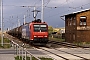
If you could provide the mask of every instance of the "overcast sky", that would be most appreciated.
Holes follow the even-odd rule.
[[[90,8],[90,0],[44,0],[44,21],[48,23],[48,25],[55,27],[64,27],[64,21],[60,19],[60,15],[61,17],[62,15],[74,12],[81,10],[88,9]],[[23,18],[25,14],[26,16],[26,22],[29,22],[33,20],[33,15],[31,11],[33,10],[33,7],[29,7],[32,6],[36,6],[36,9],[41,11],[41,1],[43,0],[3,0],[3,16],[4,20],[3,18],[4,22],[4,29],[11,27],[16,27],[18,20],[19,18],[21,26],[23,23]],[[41,12],[39,12],[37,18],[41,18]],[[26,6],[27,7],[22,7],[22,6]]]

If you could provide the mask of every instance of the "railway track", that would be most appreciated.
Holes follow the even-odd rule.
[[[64,48],[59,49],[61,48],[56,48],[52,49],[44,47],[35,47],[35,49],[42,51],[42,49],[44,53],[47,53],[45,54],[49,55],[57,60],[59,59],[66,60],[74,60],[72,59],[79,60],[90,60],[90,57],[89,59],[90,52],[88,51],[87,53],[83,53],[87,50],[82,49],[82,51],[78,51],[78,49],[77,48],[73,48],[72,50],[72,48],[68,49],[69,48],[62,49]],[[73,54],[72,52],[73,50]],[[88,54],[88,58],[87,56]],[[90,50],[90,49],[89,48],[89,50]],[[46,52],[44,52],[44,51],[45,51]],[[71,51],[71,52],[70,53],[70,51]],[[82,55],[81,56],[81,54],[82,54]],[[86,55],[86,56],[85,57],[85,55]],[[58,58],[55,58],[56,57]]]
[[[47,43],[52,45],[51,47],[50,45],[47,49],[47,46],[39,47],[41,46],[32,46],[28,44],[23,42],[21,41],[23,40],[19,41],[18,39],[11,36],[8,36],[9,39],[12,40],[18,44],[21,45],[24,43],[26,48],[28,47],[26,46],[30,46],[27,48],[31,49],[30,48],[32,49],[36,49],[34,50],[38,52],[38,51],[39,51],[54,59],[55,60],[74,60],[72,59],[81,60],[90,60],[90,56],[89,58],[90,54],[90,48],[82,48],[68,43],[64,42],[63,43],[52,41],[50,41]],[[61,47],[56,48],[52,46],[54,45],[51,44],[54,44],[56,46],[57,45]],[[31,48],[31,47],[32,47],[33,48]],[[31,52],[31,51],[30,50],[30,52]],[[33,54],[33,53],[32,52],[32,54]],[[37,53],[36,54],[37,56]],[[38,54],[39,54],[40,53],[38,53]]]
[[[31,48],[31,45],[27,43],[29,42],[26,42],[21,39],[19,39],[10,35],[6,34],[5,37],[9,39],[10,41],[14,41],[16,43],[21,46],[24,44],[24,47],[29,48]]]
[[[53,47],[54,46],[55,47],[55,46],[58,46],[61,47],[61,48],[64,47],[64,48],[86,48],[86,47],[83,47],[83,46],[78,46],[79,45],[72,44],[67,42],[58,42],[58,41],[53,41],[51,40],[48,42],[48,46]],[[88,46],[87,48],[89,48]],[[56,45],[54,46],[54,45]]]
[[[71,60],[75,59],[75,60],[90,60],[89,55],[90,55],[90,48],[85,48],[81,46],[74,45],[66,42],[56,42],[56,41],[49,41],[48,44],[54,44],[55,46],[53,47],[53,45],[52,46],[39,47],[39,46],[35,46],[35,49],[37,49],[41,51],[41,50],[44,50],[46,54],[46,53],[53,56],[52,57],[58,57],[55,59],[58,60],[58,59]],[[60,47],[59,48],[55,48],[56,45],[60,45]],[[63,48],[67,50],[63,50]],[[61,47],[61,46],[63,46]],[[40,49],[41,49],[41,50]],[[80,50],[79,49],[80,49]],[[87,56],[87,57],[86,57]]]
[[[86,47],[75,45],[70,43],[64,42],[60,42],[49,40],[49,41],[46,46],[49,48],[55,47],[56,49],[56,47],[60,48],[64,47],[65,48],[84,48]],[[21,45],[24,43],[27,45],[29,45],[29,42],[27,41],[28,42],[24,41],[22,40],[24,39],[19,39],[14,37],[7,34],[7,35],[9,38],[9,40],[13,40],[14,41]],[[10,38],[11,38],[12,39],[10,39]]]

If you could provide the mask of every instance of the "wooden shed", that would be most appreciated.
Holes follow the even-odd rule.
[[[65,17],[65,40],[68,42],[72,42],[70,43],[75,42],[90,42],[90,9],[86,9],[84,10],[83,10],[71,13],[71,14],[64,15]]]

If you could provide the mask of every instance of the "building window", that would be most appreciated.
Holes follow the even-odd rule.
[[[80,19],[80,25],[86,25],[86,17],[85,16],[81,16]]]
[[[73,21],[73,25],[76,25],[76,21],[74,19]]]
[[[73,17],[74,20],[76,20],[76,17]]]
[[[73,17],[70,17],[69,20],[69,26],[73,25],[72,24]]]
[[[70,16],[70,20],[73,20],[72,16],[71,18]]]
[[[73,17],[73,25],[76,25],[76,17]]]
[[[72,25],[72,21],[70,19],[69,24],[70,27]]]
[[[73,34],[73,40],[75,40],[75,34]]]
[[[66,21],[66,26],[69,26],[69,18],[67,18]]]
[[[66,26],[68,26],[68,20],[66,20]]]

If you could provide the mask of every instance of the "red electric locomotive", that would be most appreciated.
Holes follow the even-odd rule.
[[[22,37],[23,38],[29,40],[31,40],[29,41],[35,44],[42,44],[40,45],[45,44],[48,42],[48,27],[47,23],[43,22],[42,23],[40,19],[37,20],[33,21],[30,23],[23,25],[22,26],[22,30],[21,28],[22,32],[22,35],[21,33]]]

